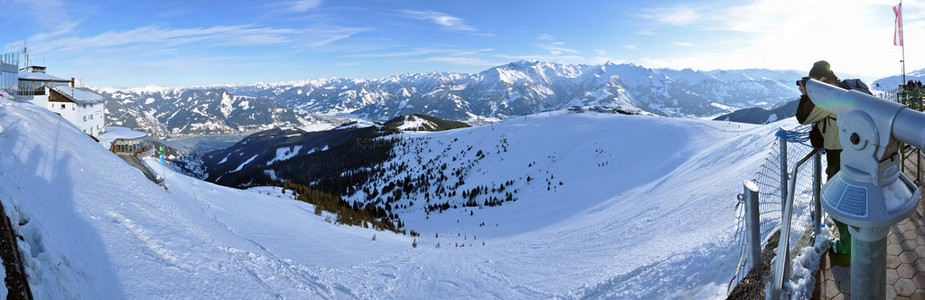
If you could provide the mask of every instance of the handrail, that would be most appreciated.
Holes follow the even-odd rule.
[[[142,159],[138,158],[138,154],[136,153],[131,155],[138,163],[142,168],[144,168],[143,172],[147,174],[144,174],[155,183],[159,185],[163,184],[164,179],[159,177],[155,171]]]
[[[790,226],[792,215],[792,207],[795,191],[797,177],[799,167],[809,159],[819,152],[820,148],[815,148],[795,164],[793,168],[793,173],[791,177],[790,191],[787,200],[784,204],[784,210],[782,214],[780,236],[780,240],[778,246],[776,263],[774,273],[774,280],[772,288],[773,293],[778,293],[782,290],[784,279],[789,270],[787,270],[787,264],[789,260]],[[780,295],[773,295],[773,298],[779,298]]]
[[[762,297],[780,294],[792,271],[788,267],[790,262],[788,258],[793,255],[791,247],[802,245],[802,237],[798,240],[793,235],[797,233],[795,228],[808,225],[813,231],[801,233],[818,235],[820,229],[821,211],[818,186],[821,182],[821,149],[816,150],[808,144],[809,125],[801,125],[789,130],[783,128],[775,133],[779,141],[770,147],[768,156],[756,172],[752,180],[758,187],[764,198],[753,204],[754,212],[749,213],[743,195],[739,195],[739,203],[736,207],[739,220],[736,233],[736,242],[741,249],[739,262],[727,288],[728,296],[733,298],[740,297],[751,298],[755,296]],[[780,234],[784,234],[786,242],[784,256],[779,258],[788,263],[784,268],[773,268],[777,262],[772,262],[770,267],[760,264],[760,256],[775,256],[779,249],[765,249],[771,251],[760,253],[756,255],[749,250],[749,244],[759,240],[757,249],[761,249],[761,244],[780,244]],[[763,277],[769,269],[778,269],[783,274],[779,289],[773,289],[775,273]],[[808,171],[800,168],[809,158],[814,157],[813,173],[800,176],[795,174]],[[747,224],[746,220],[750,215],[756,213],[761,222],[755,225]],[[787,164],[787,158],[794,155],[807,156],[801,162],[793,161]],[[808,199],[801,192],[810,187],[815,197]],[[744,273],[747,261],[755,261],[754,268],[747,268],[748,272]],[[794,148],[783,146],[778,150],[778,143],[794,144]],[[788,166],[792,169],[794,175],[789,177]],[[807,208],[811,213],[803,214]]]

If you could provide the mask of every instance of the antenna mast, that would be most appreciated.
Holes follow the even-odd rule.
[[[27,44],[25,39],[23,39],[23,54],[25,65],[23,66],[24,68],[30,66],[29,58],[27,50]]]

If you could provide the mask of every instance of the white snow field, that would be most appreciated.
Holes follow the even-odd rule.
[[[277,188],[232,189],[193,179],[160,167],[152,168],[166,176],[167,192],[56,115],[31,105],[0,101],[0,200],[24,241],[19,244],[36,299],[185,298],[209,299],[320,298],[382,298],[405,299],[463,298],[723,298],[739,252],[732,247],[736,200],[742,181],[751,177],[766,155],[778,124],[762,126],[690,119],[594,114],[546,114],[512,119],[492,125],[434,133],[404,133],[409,145],[434,145],[433,153],[449,147],[451,153],[468,146],[487,151],[466,179],[468,187],[533,175],[535,183],[517,180],[518,200],[496,207],[455,209],[425,214],[422,202],[398,211],[407,228],[421,233],[414,248],[413,237],[330,223],[328,214],[314,215],[314,206],[293,200]],[[401,148],[395,160],[426,165],[428,153],[421,162]],[[506,137],[508,152],[490,151]],[[547,173],[558,186],[547,191]]]

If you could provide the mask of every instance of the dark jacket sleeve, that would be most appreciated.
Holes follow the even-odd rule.
[[[814,104],[807,95],[802,95],[799,101],[798,107],[795,115],[798,121],[802,124],[806,124],[805,122],[814,108],[816,108]]]

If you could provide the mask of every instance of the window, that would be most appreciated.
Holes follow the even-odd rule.
[[[65,109],[65,104],[61,104],[61,109]]]

